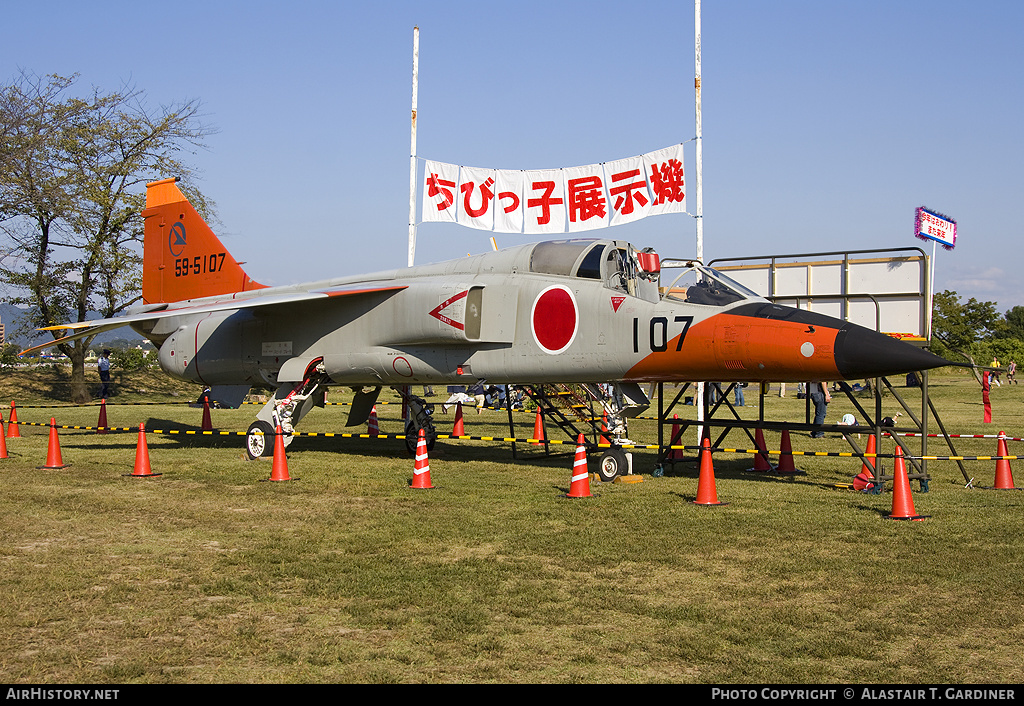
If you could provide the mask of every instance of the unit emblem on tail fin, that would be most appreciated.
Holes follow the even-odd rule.
[[[179,220],[171,229],[168,240],[169,250],[172,256],[177,258],[182,255],[186,242],[186,235],[184,225]]]

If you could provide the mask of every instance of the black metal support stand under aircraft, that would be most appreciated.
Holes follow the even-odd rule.
[[[949,434],[928,394],[928,372],[924,371],[915,374],[920,383],[921,400],[919,411],[915,409],[886,377],[875,378],[871,387],[870,412],[862,391],[856,391],[846,382],[837,383],[837,392],[844,394],[857,411],[860,419],[856,425],[827,424],[818,426],[811,422],[812,408],[807,397],[804,422],[769,420],[765,418],[765,403],[766,391],[762,386],[758,396],[758,419],[750,420],[742,419],[728,398],[738,383],[731,383],[724,389],[706,385],[702,402],[704,409],[703,420],[681,419],[672,413],[689,392],[697,387],[686,382],[666,401],[664,382],[658,384],[659,450],[657,465],[660,470],[674,463],[671,447],[683,444],[689,430],[695,427],[702,429],[701,435],[710,438],[712,448],[719,448],[733,429],[740,429],[746,436],[751,448],[757,448],[753,430],[762,430],[833,433],[842,436],[873,477],[873,492],[880,493],[885,482],[893,480],[892,467],[886,472],[884,459],[892,455],[881,452],[881,439],[890,439],[902,449],[905,458],[914,469],[907,474],[909,479],[919,481],[922,492],[927,492],[930,479],[925,458],[928,454],[929,416],[933,417],[952,456],[959,455]],[[875,457],[866,456],[858,441],[862,433],[874,435],[877,444]],[[903,410],[892,417],[883,415],[883,390],[887,391]],[[973,482],[962,462],[956,460],[967,484]],[[910,448],[909,439],[919,437],[920,445],[916,452]],[[680,429],[679,438],[673,439],[664,432]],[[912,424],[895,424],[904,414]],[[722,393],[712,400],[713,390],[722,389]],[[721,432],[712,439],[712,429],[717,429]]]

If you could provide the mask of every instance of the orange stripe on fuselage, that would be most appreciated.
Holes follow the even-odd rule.
[[[626,379],[639,382],[665,380],[694,381],[776,381],[839,380],[843,379],[836,366],[834,350],[837,328],[722,313],[690,326],[680,347],[678,336],[670,340],[664,351],[651,352],[627,372]]]

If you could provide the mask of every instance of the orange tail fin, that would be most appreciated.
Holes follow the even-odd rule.
[[[266,287],[251,279],[244,271],[178,188],[176,178],[147,183],[146,209],[142,214],[144,218],[143,299],[146,304],[178,301],[232,293]]]

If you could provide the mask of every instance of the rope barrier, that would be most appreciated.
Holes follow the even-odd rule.
[[[1008,441],[1024,441],[1022,437],[1001,436],[997,434],[948,434],[949,438],[972,439],[997,439],[1002,438]],[[894,436],[919,437],[924,436],[931,438],[944,438],[944,435],[931,433],[926,435],[914,432],[898,433],[884,432],[885,435]]]

